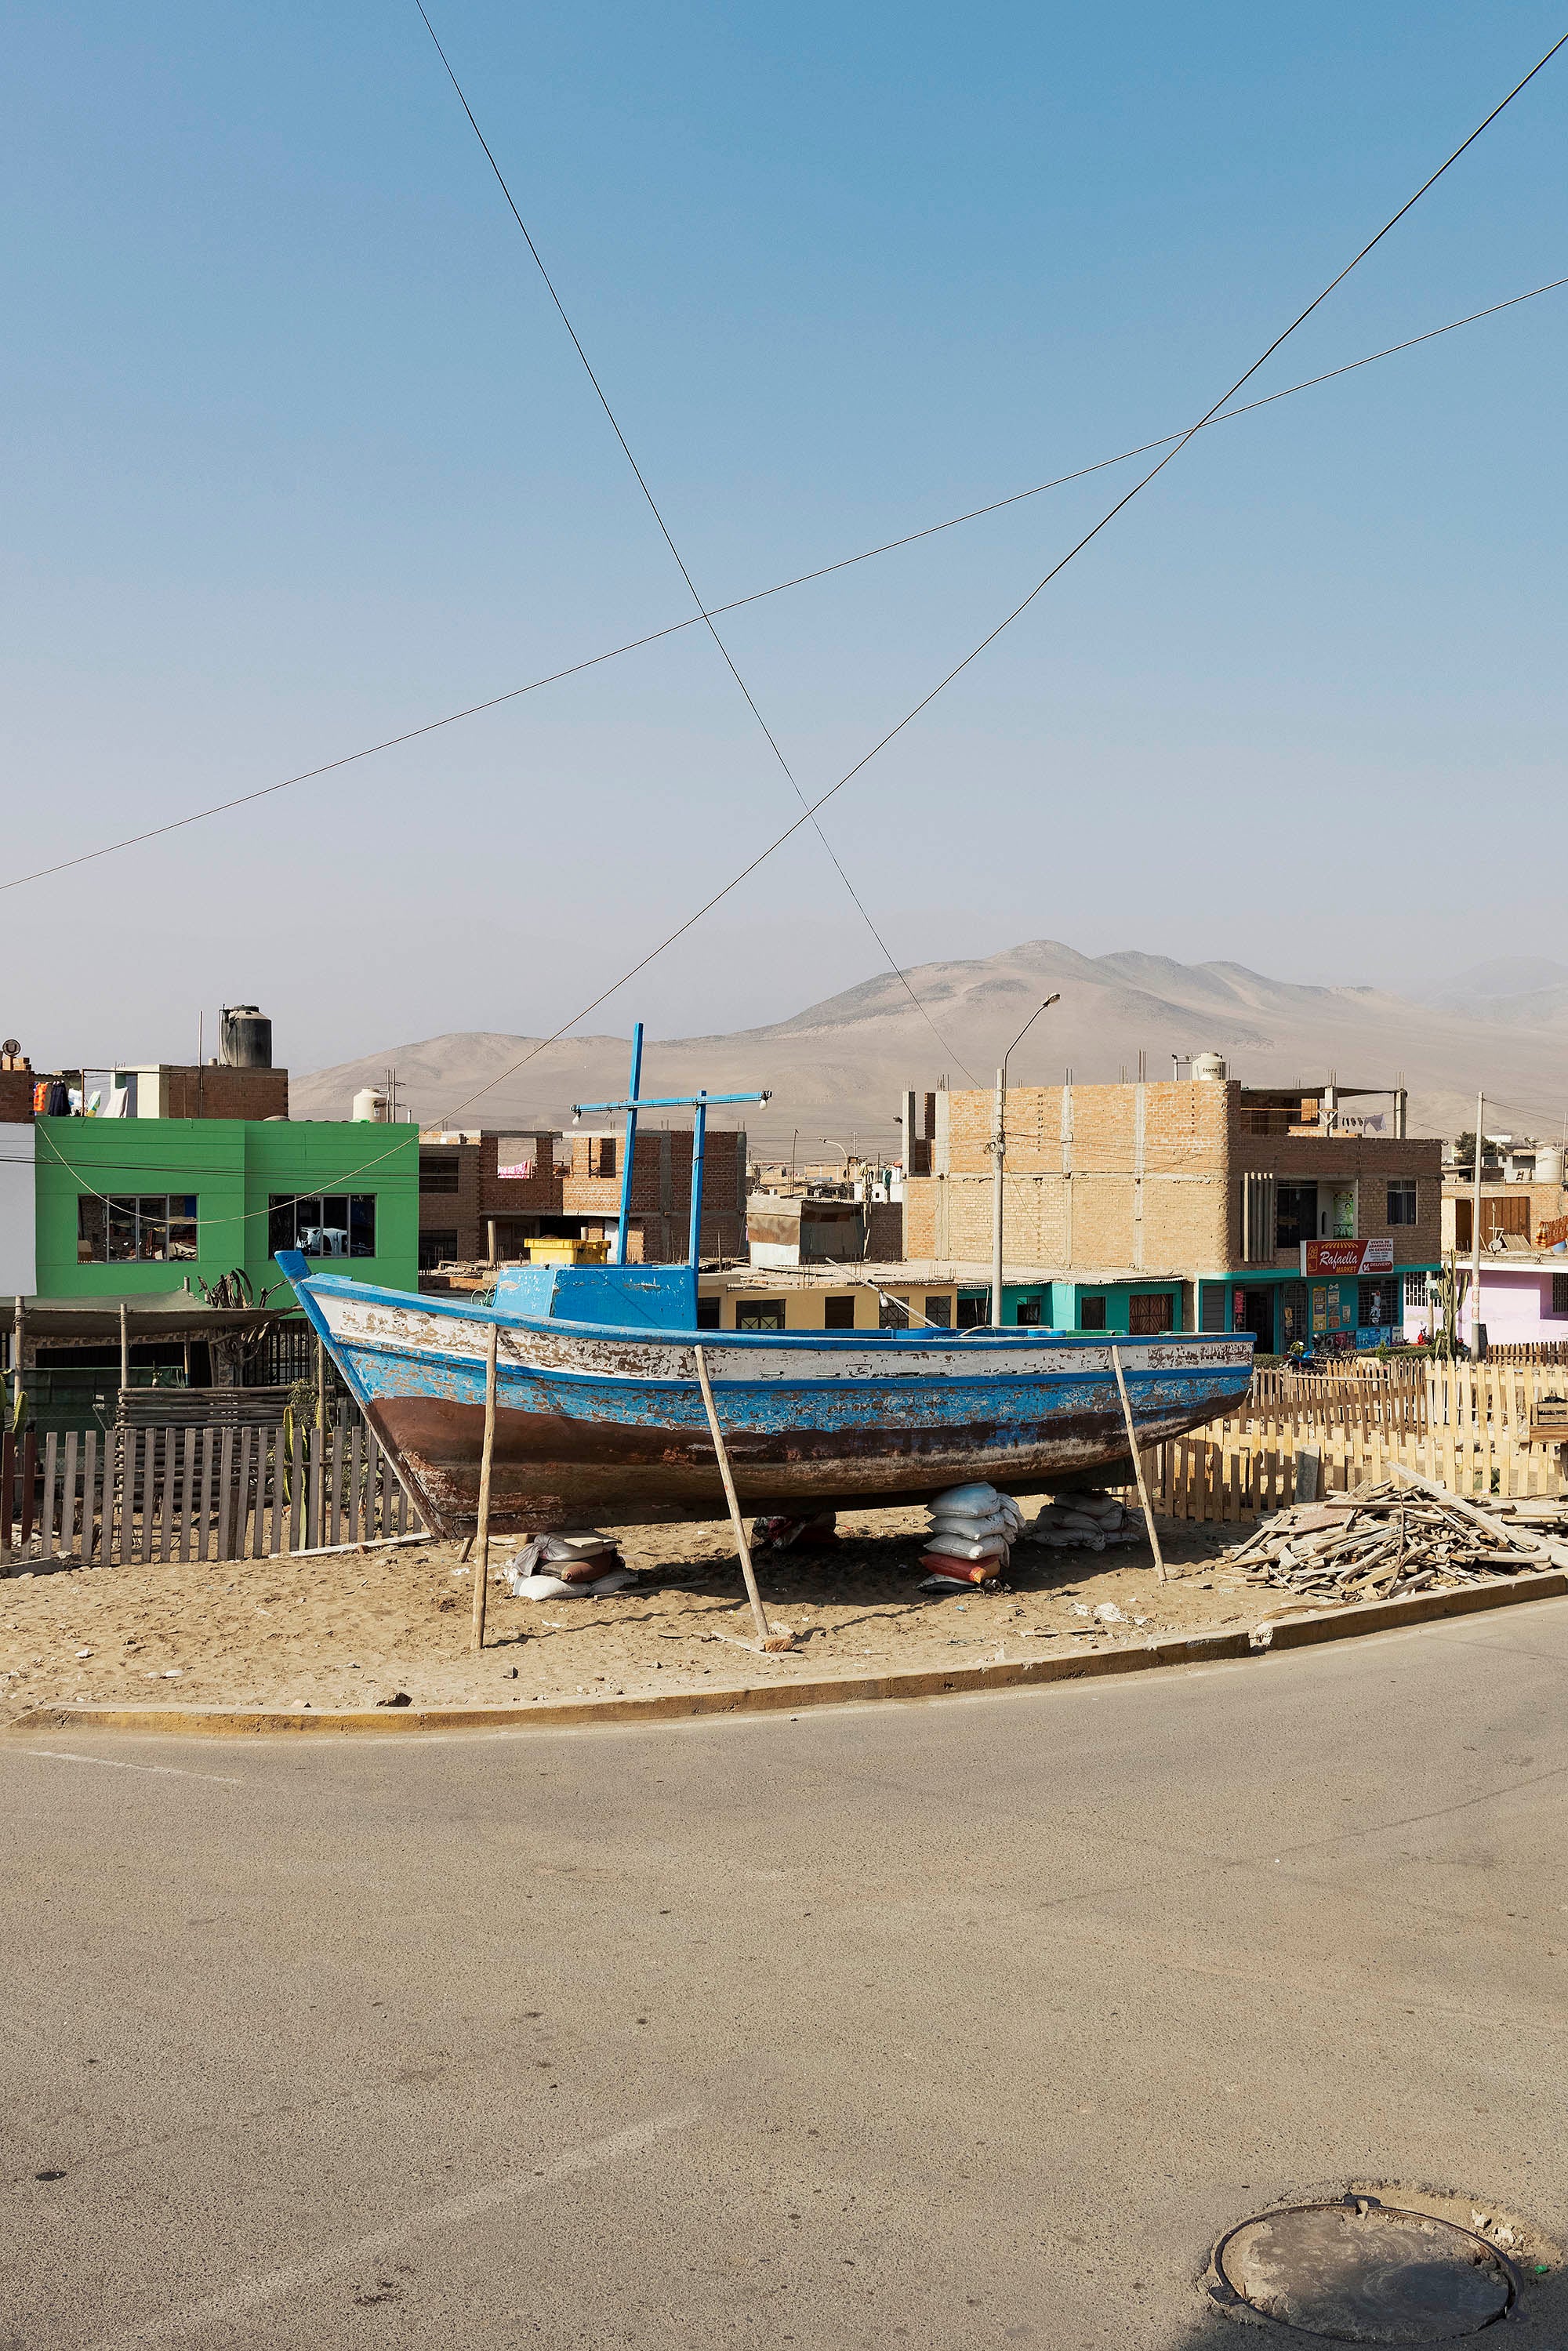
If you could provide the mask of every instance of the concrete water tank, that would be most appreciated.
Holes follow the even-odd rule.
[[[388,1115],[388,1102],[386,1095],[378,1089],[366,1087],[357,1092],[352,1100],[351,1117],[354,1122],[386,1122]]]
[[[252,1004],[222,1008],[220,1015],[220,1051],[222,1064],[226,1067],[269,1070],[273,1066],[272,1023]]]
[[[1196,1055],[1190,1063],[1191,1075],[1194,1081],[1224,1081],[1228,1076],[1228,1067],[1225,1059],[1216,1052],[1210,1051]]]

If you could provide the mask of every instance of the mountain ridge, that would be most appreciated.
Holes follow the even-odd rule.
[[[1170,1057],[1215,1049],[1246,1083],[1392,1088],[1403,1077],[1410,1091],[1412,1131],[1453,1134],[1473,1118],[1474,1092],[1484,1084],[1502,1124],[1556,1126],[1568,1089],[1568,977],[1542,985],[1542,958],[1502,958],[1421,998],[1364,986],[1284,982],[1230,961],[1187,964],[1131,947],[1093,957],[1062,942],[1040,938],[978,958],[934,959],[905,975],[924,1013],[895,975],[876,973],[769,1025],[647,1041],[643,1083],[654,1092],[771,1088],[769,1104],[715,1116],[746,1125],[758,1149],[817,1158],[827,1138],[897,1155],[897,1102],[906,1086],[924,1093],[946,1072],[953,1083],[990,1084],[997,1059],[1045,993],[1062,999],[1034,1026],[1009,1065],[1014,1083],[1058,1083],[1068,1067],[1079,1083],[1113,1081],[1145,1051],[1151,1079],[1169,1074]],[[401,1043],[293,1080],[296,1116],[346,1117],[353,1092],[397,1070],[400,1098],[421,1121],[523,1130],[570,1125],[572,1101],[619,1098],[626,1084],[627,1040],[601,1034],[551,1042],[482,1029]],[[1461,1008],[1444,1000],[1465,982],[1514,970],[1531,986],[1490,995],[1477,983]]]

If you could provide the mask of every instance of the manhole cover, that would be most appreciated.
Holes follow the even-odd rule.
[[[1427,2214],[1383,2205],[1374,2197],[1348,2197],[1339,2201],[1308,2204],[1265,2213],[1240,2224],[1222,2241],[1214,2256],[1224,2299],[1236,2301],[1291,2329],[1354,2345],[1414,2346],[1455,2341],[1476,2334],[1504,2314],[1514,2299],[1514,2278],[1508,2263],[1483,2237]]]

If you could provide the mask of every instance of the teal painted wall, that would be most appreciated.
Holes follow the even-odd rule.
[[[244,1268],[256,1293],[283,1284],[267,1242],[269,1198],[332,1190],[372,1194],[376,1200],[375,1256],[320,1261],[333,1272],[409,1291],[418,1288],[418,1128],[344,1122],[39,1119],[37,1123],[37,1295],[68,1298],[168,1292],[198,1275],[211,1282],[232,1269]],[[195,1194],[198,1202],[196,1260],[85,1265],[78,1262],[78,1198],[88,1195]],[[270,1303],[287,1304],[290,1294],[284,1285]]]
[[[1061,1283],[1054,1285],[1062,1328],[1081,1328],[1081,1301],[1085,1296],[1103,1297],[1106,1300],[1106,1330],[1126,1333],[1130,1326],[1129,1299],[1134,1294],[1166,1296],[1170,1301],[1172,1333],[1181,1331],[1182,1296],[1180,1284],[1166,1280],[1113,1285]]]

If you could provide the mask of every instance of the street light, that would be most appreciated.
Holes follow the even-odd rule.
[[[993,1260],[990,1322],[993,1327],[1002,1328],[1003,1302],[1003,1247],[1006,1092],[1008,1061],[1040,1013],[1060,1000],[1059,992],[1049,996],[1035,1010],[1005,1051],[997,1073],[994,1143]]]
[[[831,1137],[822,1135],[819,1139],[843,1154],[846,1176],[850,1165],[852,1155],[849,1150],[841,1143]]]

